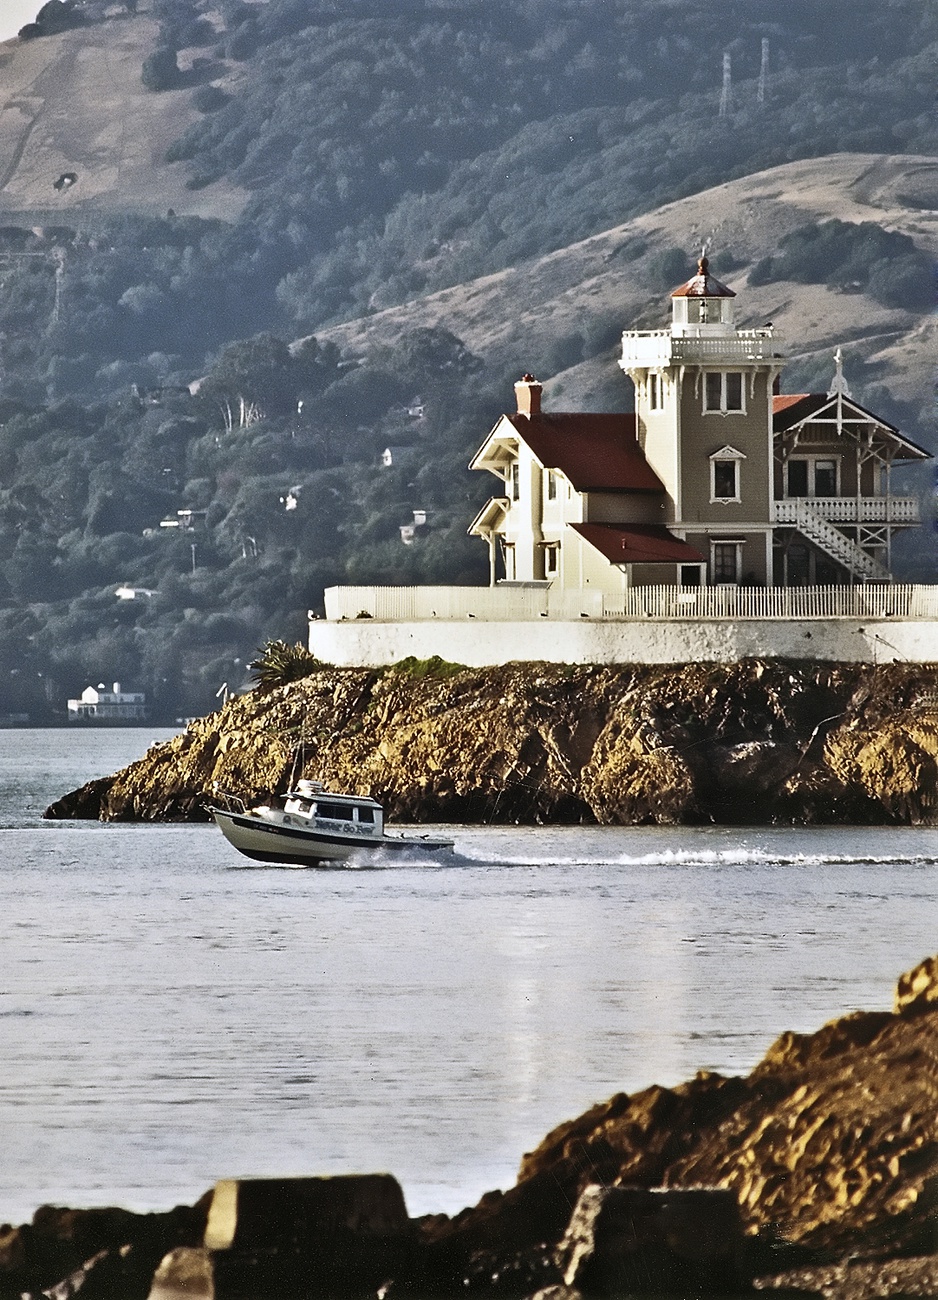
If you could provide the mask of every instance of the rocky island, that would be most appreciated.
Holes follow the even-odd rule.
[[[75,1210],[44,1206],[27,1226],[0,1228],[0,1298],[103,1300],[235,1300],[391,1297],[438,1300],[459,1295],[506,1300],[587,1300],[591,1297],[799,1296],[845,1300],[938,1295],[938,957],[930,957],[898,980],[893,1011],[855,1012],[808,1034],[784,1033],[745,1079],[701,1072],[683,1085],[616,1095],[550,1133],[521,1162],[517,1182],[458,1214],[409,1219],[400,1187],[389,1174],[221,1182],[191,1206],[143,1216],[119,1209]]]
[[[808,660],[752,659],[726,664],[583,666],[524,662],[474,670],[436,660],[410,660],[382,669],[339,669],[312,662],[299,680],[239,696],[113,776],[98,779],[52,804],[45,817],[114,820],[205,820],[205,805],[219,789],[252,804],[304,777],[381,800],[390,818],[407,821],[492,823],[593,822],[604,824],[934,824],[938,816],[938,666],[915,664],[831,664]]]

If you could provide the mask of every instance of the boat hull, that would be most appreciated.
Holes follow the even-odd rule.
[[[431,837],[396,837],[384,835],[359,835],[352,833],[330,833],[288,826],[252,813],[233,813],[212,807],[211,815],[229,843],[246,857],[259,862],[306,866],[326,865],[355,858],[424,850],[435,852],[453,848],[453,841]]]

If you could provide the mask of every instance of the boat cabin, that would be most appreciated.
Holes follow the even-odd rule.
[[[283,808],[285,819],[292,815],[302,819],[305,826],[312,822],[316,828],[332,832],[341,831],[383,836],[383,808],[378,802],[366,796],[357,796],[330,792],[319,782],[300,780],[294,790],[288,791],[284,797]]]

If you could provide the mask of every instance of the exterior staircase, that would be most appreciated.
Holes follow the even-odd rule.
[[[804,498],[798,498],[795,503],[794,518],[795,527],[809,540],[837,562],[850,571],[852,575],[878,581],[892,581],[892,574],[883,564],[865,551],[828,520]]]

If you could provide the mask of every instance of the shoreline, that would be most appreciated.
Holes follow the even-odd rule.
[[[683,1084],[618,1094],[553,1129],[521,1162],[516,1184],[504,1192],[489,1192],[457,1215],[408,1216],[399,1184],[388,1174],[222,1181],[193,1204],[146,1215],[112,1207],[82,1210],[40,1207],[30,1225],[0,1229],[0,1298],[41,1297],[70,1277],[71,1290],[54,1294],[113,1300],[324,1295],[342,1298],[407,1296],[419,1300],[468,1295],[504,1300],[579,1300],[583,1297],[775,1294],[867,1300],[875,1296],[935,1295],[938,1290],[938,1136],[935,1131],[935,1067],[938,1062],[938,955],[899,977],[893,1011],[851,1013],[810,1034],[783,1033],[745,1078],[699,1073]]]

